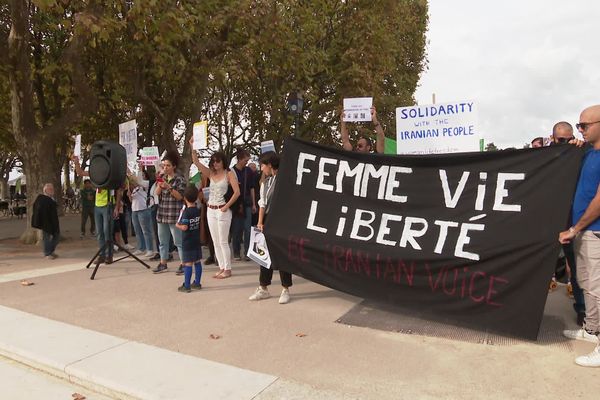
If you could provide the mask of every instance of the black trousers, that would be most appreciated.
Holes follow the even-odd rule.
[[[273,273],[273,269],[266,268],[261,266],[260,271],[259,282],[261,286],[266,287],[271,285],[272,281]],[[279,270],[279,273],[282,286],[288,288],[292,286],[292,275],[291,273]]]
[[[260,269],[259,282],[261,286],[266,287],[271,285],[272,281],[273,273],[274,269],[272,264],[270,269],[261,266]],[[280,279],[283,287],[288,288],[292,286],[292,275],[291,273],[279,270]],[[265,215],[264,218],[263,223],[266,223],[267,215]]]
[[[95,224],[94,207],[82,207],[81,220],[81,234],[84,235],[85,233],[85,229],[87,222],[88,218],[89,218],[91,222],[90,233],[95,233]]]

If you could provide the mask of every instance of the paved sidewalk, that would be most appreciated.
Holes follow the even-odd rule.
[[[72,383],[52,376],[43,372],[6,358],[0,357],[0,377],[1,387],[0,392],[3,399],[18,400],[34,400],[41,399],[50,400],[57,399],[66,400],[68,399],[73,400],[73,395],[78,394],[84,396],[86,400],[110,400],[110,398],[93,392],[86,388],[81,387]]]
[[[45,371],[67,380],[109,395],[146,399],[197,399],[200,393],[203,398],[216,399],[252,399],[275,381],[276,377],[258,373],[158,348],[39,317],[9,308],[0,306],[0,353],[4,356]]]

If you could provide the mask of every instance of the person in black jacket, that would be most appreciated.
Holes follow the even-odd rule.
[[[60,236],[60,229],[57,208],[57,204],[54,198],[54,188],[52,184],[48,183],[43,186],[43,194],[38,195],[33,205],[32,226],[34,228],[41,229],[43,233],[43,250],[45,258],[51,260],[57,258],[55,252]]]

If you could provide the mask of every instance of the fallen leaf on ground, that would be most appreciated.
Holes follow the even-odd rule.
[[[211,334],[210,333],[209,338],[214,339],[216,340],[221,338],[221,336],[219,335]]]
[[[308,335],[303,333],[302,333],[298,333],[297,332],[296,337],[301,337],[299,338],[305,337]]]
[[[31,286],[35,284],[32,282],[26,281],[28,280],[23,280],[19,283],[23,286]]]
[[[73,393],[72,396],[73,399],[76,400],[84,400],[87,398],[83,395],[78,393]]]

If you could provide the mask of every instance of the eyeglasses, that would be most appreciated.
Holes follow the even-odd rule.
[[[598,123],[600,123],[600,121],[596,121],[594,122],[581,122],[576,124],[576,128],[579,130],[584,131],[586,131],[589,126]]]
[[[572,136],[567,138],[563,137],[555,138],[556,142],[562,144],[568,143],[576,138]]]

